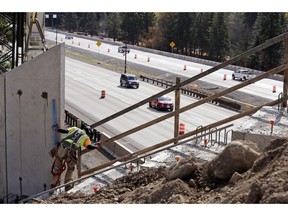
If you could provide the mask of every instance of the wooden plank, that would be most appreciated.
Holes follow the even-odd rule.
[[[180,87],[175,90],[175,110],[179,110],[180,108],[180,100],[181,94]],[[174,119],[174,137],[178,137],[179,133],[179,113],[177,114],[175,114]],[[178,86],[181,82],[180,77],[176,77],[176,86]]]
[[[272,75],[280,72],[288,68],[288,63],[287,63],[262,74],[250,80],[243,82],[232,87],[210,96],[197,101],[196,102],[181,108],[170,113],[138,126],[127,131],[117,135],[105,141],[100,143],[101,146],[105,145],[119,139],[136,132],[152,125],[160,122],[173,116],[178,114],[189,110],[205,103],[213,100],[229,93],[244,87],[251,84],[264,78],[266,78]]]
[[[254,113],[260,109],[264,106],[273,106],[282,102],[278,100],[278,99],[271,102],[265,104],[261,106],[256,107],[242,113],[235,115],[211,124],[197,129],[193,131],[186,133],[182,135],[162,142],[144,149],[136,152],[116,159],[101,165],[82,172],[81,173],[80,175],[81,177],[92,173],[102,169],[110,166],[117,162],[121,162],[126,161],[133,158],[136,158],[141,155],[146,153],[163,147],[171,143],[180,141],[181,140],[192,136],[196,134],[196,133],[200,133],[208,129],[210,129],[227,123],[251,114]]]

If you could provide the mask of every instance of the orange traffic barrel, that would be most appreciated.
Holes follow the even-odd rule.
[[[226,80],[226,74],[224,74],[223,80]]]
[[[101,92],[101,98],[105,98],[105,91],[103,89]]]
[[[180,157],[181,156],[177,155],[176,154],[175,159],[178,163],[180,159]]]
[[[185,133],[185,124],[184,123],[180,123],[179,131],[179,135],[181,135]]]
[[[274,84],[273,88],[272,92],[273,91],[274,94],[276,91],[276,86]]]

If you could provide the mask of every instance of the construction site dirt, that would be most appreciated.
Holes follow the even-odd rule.
[[[232,177],[224,180],[216,179],[210,175],[208,171],[211,160],[204,163],[195,163],[195,167],[194,171],[182,178],[171,179],[167,178],[167,171],[169,168],[163,166],[156,168],[144,168],[137,172],[131,173],[116,180],[111,184],[101,188],[93,194],[85,194],[80,192],[72,193],[62,193],[56,196],[52,196],[46,200],[40,203],[47,204],[51,203],[74,204],[87,204],[130,203],[149,204],[147,203],[178,204],[182,203],[191,204],[213,204],[217,203],[221,204],[228,203],[234,204],[245,203],[259,203],[263,204],[282,203],[288,203],[288,139],[274,139],[261,153],[258,158],[249,169],[244,172],[240,173],[235,172]],[[171,164],[172,168],[176,164]],[[182,163],[180,161],[174,163]]]

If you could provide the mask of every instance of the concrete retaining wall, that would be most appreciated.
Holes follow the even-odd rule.
[[[6,179],[6,156],[5,152],[6,150],[5,145],[6,147],[5,132],[5,122],[6,124],[5,118],[5,114],[4,116],[5,110],[5,90],[4,92],[5,86],[5,74],[1,74],[3,75],[0,75],[0,183],[1,181],[0,188],[0,202],[3,202],[3,197],[6,193],[6,184],[7,186]]]
[[[245,132],[233,131],[231,140],[248,140],[253,142],[256,143],[260,150],[263,151],[264,148],[269,144],[271,140],[278,138],[280,138],[277,136],[263,135],[247,133]]]
[[[0,82],[0,119],[1,123],[0,130],[0,158],[1,162],[0,183],[0,198],[10,196],[32,195],[41,192],[46,188],[50,188],[51,175],[50,172],[53,160],[49,155],[49,150],[54,146],[52,124],[53,126],[52,107],[52,100],[56,99],[56,104],[57,120],[60,125],[64,125],[64,106],[65,102],[64,93],[65,57],[64,53],[65,47],[64,43],[50,49],[44,53],[16,68],[4,74]],[[11,202],[6,197],[3,202]],[[3,79],[6,79],[6,85],[4,85]],[[4,115],[7,121],[4,121]],[[6,98],[4,101],[4,94]],[[6,130],[3,128],[3,124]]]
[[[103,149],[107,151],[110,154],[116,158],[117,158],[128,155],[129,154],[134,153],[127,148],[118,142],[116,141],[114,141],[114,142],[107,145],[103,146]],[[104,133],[102,133],[101,138],[101,142],[103,142],[109,139],[108,135]]]

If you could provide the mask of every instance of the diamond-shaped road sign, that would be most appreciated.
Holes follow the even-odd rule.
[[[101,46],[101,41],[97,41],[96,45],[99,47]]]

